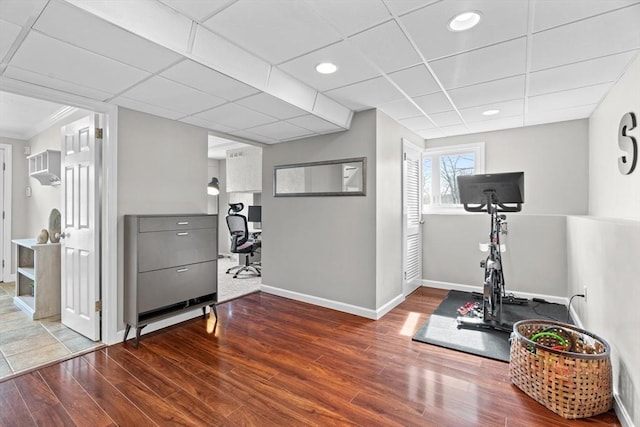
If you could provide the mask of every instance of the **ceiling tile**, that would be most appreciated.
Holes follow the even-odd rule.
[[[445,1],[436,3],[403,16],[401,21],[427,61],[444,57],[522,36],[527,34],[527,20],[528,2],[524,1],[502,1],[468,0],[466,1]],[[481,22],[469,31],[455,32],[448,29],[449,20],[456,15],[471,10],[481,11]]]
[[[177,11],[199,22],[210,17],[215,13],[223,9],[234,2],[236,0],[209,0],[205,1],[201,0],[159,0],[163,3]]]
[[[230,132],[230,134],[242,138],[250,140],[264,143],[271,144],[278,142],[276,139],[270,138],[248,131],[242,130]]]
[[[86,97],[94,100],[105,101],[112,97],[115,94],[84,86],[75,82],[71,82],[60,79],[52,75],[45,75],[16,67],[8,66],[2,76],[24,82],[30,83],[39,86],[55,89],[61,91]]]
[[[152,105],[183,113],[183,115],[189,115],[218,106],[226,102],[222,99],[191,88],[162,77],[155,76],[147,80],[124,92],[121,96],[141,102]]]
[[[420,63],[420,58],[413,48],[411,44],[404,34],[400,29],[395,21],[391,21],[358,34],[348,39],[353,42],[356,47],[361,50],[363,54],[377,65],[383,71],[388,73]]]
[[[195,115],[196,117],[216,123],[220,123],[238,129],[244,129],[270,123],[277,120],[271,117],[236,104],[229,103]]]
[[[606,83],[597,85],[553,93],[531,97],[528,100],[528,113],[537,113],[594,104],[598,104],[606,94],[613,84],[611,83]]]
[[[489,121],[479,122],[472,123],[467,125],[469,130],[464,133],[475,133],[492,131],[504,129],[514,128],[523,126],[523,116],[516,116],[510,117],[497,119]],[[441,128],[447,135],[451,135],[450,130],[446,128]]]
[[[416,107],[413,103],[405,99],[400,100],[378,106],[378,109],[382,111],[389,116],[397,120],[413,117],[420,115],[421,113]]]
[[[627,65],[635,56],[637,52],[632,51],[585,61],[535,72],[530,74],[529,89],[529,95],[534,96],[546,93],[550,93],[608,82],[615,82],[621,74],[621,70],[625,70]]]
[[[379,77],[373,79],[325,92],[326,95],[347,107],[353,110],[361,110],[381,105],[396,100],[404,98],[401,93],[383,77]]]
[[[407,12],[430,4],[435,3],[442,0],[384,0],[394,14],[399,15],[403,14]]]
[[[551,1],[538,1],[533,2],[533,31],[538,32],[542,30],[579,20],[619,8],[628,6],[634,3],[638,3],[637,0],[573,0]]]
[[[146,113],[173,120],[177,120],[185,114],[174,110],[170,110],[161,106],[153,105],[122,96],[118,96],[109,102],[129,109]]]
[[[416,132],[427,129],[435,128],[433,121],[428,118],[424,116],[416,116],[416,117],[399,120],[399,122],[410,129],[414,130]]]
[[[65,107],[62,105],[10,93],[0,91],[0,136],[22,139],[30,138],[41,125],[41,123],[46,122],[53,116]]]
[[[307,3],[300,1],[274,0],[267,1],[240,0],[204,22],[205,26],[216,33],[221,35],[273,64],[277,64],[340,40],[339,34],[327,23],[314,12]]]
[[[179,118],[180,121],[212,130],[224,133],[228,133],[237,130],[229,126],[223,124],[210,121],[194,116],[190,116],[186,117]]]
[[[457,108],[466,108],[470,107],[523,98],[525,94],[525,75],[511,77],[493,81],[464,87],[447,91]]]
[[[381,0],[358,0],[338,1],[316,0],[307,0],[311,7],[327,20],[333,23],[340,33],[344,36],[350,35],[381,23],[391,18],[391,16]]]
[[[307,115],[294,118],[287,120],[287,122],[292,124],[309,130],[316,133],[324,133],[336,131],[343,131],[344,129],[329,122],[308,113]]]
[[[436,92],[441,89],[427,68],[423,65],[419,65],[389,74],[389,76],[409,97],[413,97]]]
[[[531,70],[534,71],[622,52],[640,48],[640,32],[637,28],[640,21],[640,3],[638,5],[594,17],[538,33],[533,35],[531,61]]]
[[[434,94],[425,95],[413,98],[416,103],[426,114],[430,114],[435,113],[448,111],[452,109],[452,105],[443,92],[432,93]]]
[[[221,98],[232,101],[251,95],[258,93],[258,90],[250,86],[191,60],[185,60],[175,65],[161,73],[162,76],[191,87]]]
[[[81,86],[113,94],[118,93],[147,77],[149,73],[53,39],[32,31],[27,37],[12,59],[10,65],[34,72],[47,77],[53,81],[58,80],[67,84]]]
[[[348,42],[340,42],[318,50],[279,65],[279,68],[301,81],[320,91],[324,91],[362,81],[379,75],[372,65]],[[338,71],[332,74],[321,74],[315,71],[315,66],[323,62],[331,62],[338,66]]]
[[[307,112],[292,105],[273,96],[266,93],[260,93],[237,101],[237,104],[242,105],[256,111],[264,113],[282,120],[304,115],[308,113]]]
[[[4,21],[10,22],[17,25],[22,26],[26,25],[31,20],[37,18],[49,0],[31,0],[27,1],[23,0],[0,0],[0,15]]]
[[[440,81],[446,89],[450,89],[498,79],[525,73],[526,65],[526,38],[520,38],[506,42],[431,62],[430,66]]]
[[[0,60],[2,60],[8,52],[16,39],[20,33],[22,29],[21,27],[15,24],[1,20],[0,21]]]
[[[575,120],[588,118],[593,112],[597,106],[597,104],[591,104],[571,108],[549,111],[541,111],[534,113],[529,113],[524,123],[526,126],[556,122],[561,121]]]
[[[138,68],[151,72],[156,72],[179,60],[181,56],[167,49],[161,47],[129,32],[121,29],[67,3],[52,1],[45,9],[35,24],[34,28],[54,38]]]
[[[490,121],[515,116],[522,116],[524,109],[524,99],[513,100],[501,102],[497,102],[486,105],[461,109],[459,111],[464,119],[468,123],[473,123],[483,121]],[[481,113],[490,109],[495,109],[499,110],[499,114],[492,116],[486,116]]]
[[[438,127],[443,127],[456,125],[463,124],[463,122],[457,112],[453,111],[448,111],[442,113],[430,114],[430,117],[435,123]]]
[[[251,128],[247,131],[269,138],[277,140],[288,140],[308,136],[314,134],[310,131],[299,127],[286,122],[277,122]]]

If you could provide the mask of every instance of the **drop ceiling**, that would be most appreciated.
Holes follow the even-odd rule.
[[[354,112],[376,107],[424,138],[431,138],[583,118],[588,117],[640,50],[640,1],[622,0],[296,0],[142,0],[122,2],[103,0],[0,0],[0,89],[18,81],[205,127],[216,133],[268,144],[348,129]],[[451,32],[446,25],[455,14],[472,10],[481,12],[480,24],[467,32]],[[317,73],[314,66],[325,60],[336,64],[339,71],[328,76]],[[483,111],[498,109],[497,115],[485,116]]]

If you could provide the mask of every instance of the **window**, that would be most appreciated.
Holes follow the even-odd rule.
[[[457,185],[457,176],[484,173],[484,143],[476,143],[455,146],[441,147],[425,150],[422,161],[423,189],[423,212],[430,213],[441,211],[461,209]]]

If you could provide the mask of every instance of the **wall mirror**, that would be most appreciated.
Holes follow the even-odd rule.
[[[274,197],[323,196],[366,196],[366,157],[356,158],[276,166],[274,168]]]

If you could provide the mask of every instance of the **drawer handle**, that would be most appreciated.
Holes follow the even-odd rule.
[[[190,234],[187,232],[177,232],[176,235],[179,236],[186,236]]]
[[[179,268],[181,269],[177,269],[176,272],[179,273],[187,272],[190,269],[186,268]]]
[[[177,225],[187,225],[190,223],[187,221],[181,221],[177,222]]]

